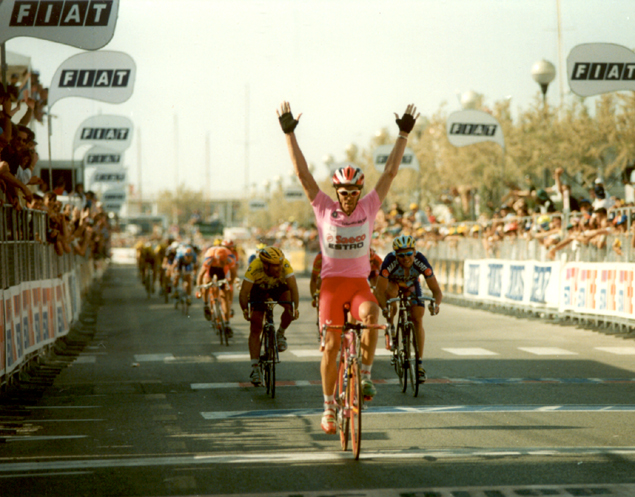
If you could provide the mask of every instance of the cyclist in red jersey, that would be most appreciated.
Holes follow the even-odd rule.
[[[386,163],[385,168],[374,189],[361,199],[361,191],[364,185],[364,176],[361,169],[350,164],[336,170],[331,181],[336,191],[337,203],[321,191],[309,169],[294,132],[299,120],[294,118],[288,102],[284,102],[277,113],[286,141],[295,172],[313,208],[316,217],[323,260],[321,275],[322,280],[320,294],[320,324],[344,325],[343,305],[350,302],[350,312],[353,318],[366,324],[378,324],[380,309],[367,281],[370,270],[369,252],[374,220],[398,171],[406,146],[408,135],[413,128],[418,115],[414,105],[409,105],[401,118],[395,114],[399,130],[398,137]],[[341,334],[337,332],[326,332],[325,348],[321,364],[321,371],[325,410],[321,422],[322,429],[329,434],[336,434],[336,405],[334,399],[334,390],[337,377],[337,356],[340,348]],[[364,396],[371,398],[377,393],[370,376],[378,337],[377,330],[366,330],[362,336],[362,388]]]
[[[229,325],[231,316],[231,309],[233,294],[232,286],[237,276],[237,264],[235,258],[230,249],[223,246],[213,246],[205,252],[202,265],[197,277],[197,285],[207,284],[216,276],[218,280],[227,279],[229,284],[229,288],[221,287],[219,291],[220,300],[225,322],[227,323],[226,330],[228,338],[233,336],[233,331]],[[204,302],[204,312],[206,320],[211,320],[211,310],[209,306],[209,288],[205,288],[202,294]],[[200,292],[197,297],[201,296]]]

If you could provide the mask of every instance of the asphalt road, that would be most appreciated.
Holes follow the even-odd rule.
[[[83,327],[27,378],[22,388],[0,399],[0,496],[148,496],[241,494],[311,496],[400,496],[635,495],[635,340],[533,320],[519,319],[443,304],[440,316],[425,318],[427,337],[425,363],[429,378],[417,399],[401,392],[387,355],[379,353],[372,371],[379,393],[364,413],[362,455],[359,462],[340,450],[338,436],[326,436],[319,427],[322,402],[314,309],[309,304],[307,279],[298,279],[302,294],[300,318],[288,331],[289,347],[277,369],[278,386],[275,400],[248,383],[250,368],[247,353],[247,324],[237,311],[233,321],[235,336],[228,347],[221,346],[204,319],[200,302],[195,302],[189,319],[155,296],[148,300],[132,266],[112,266],[86,309]]]

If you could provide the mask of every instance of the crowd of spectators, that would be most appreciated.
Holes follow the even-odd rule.
[[[9,205],[18,212],[27,209],[45,212],[47,221],[46,232],[46,242],[50,243],[58,255],[73,253],[83,256],[90,255],[96,259],[107,257],[110,249],[111,227],[108,216],[99,205],[93,192],[84,192],[82,183],[77,184],[74,189],[68,188],[62,176],[51,191],[49,184],[33,174],[34,169],[39,159],[35,134],[27,125],[33,117],[39,120],[41,108],[36,104],[42,99],[31,97],[28,90],[10,84],[7,91],[0,83],[0,201],[4,206]],[[13,122],[13,118],[23,102],[29,108],[18,123]],[[46,93],[36,81],[31,81],[31,92],[36,92],[40,97]]]
[[[611,250],[621,257],[627,243],[635,249],[635,203],[615,195],[610,195],[602,179],[598,178],[587,189],[577,188],[583,195],[573,195],[571,186],[572,180],[564,181],[565,173],[561,167],[553,172],[554,185],[546,188],[537,188],[526,178],[528,184],[526,188],[511,188],[502,199],[500,207],[490,215],[480,214],[475,221],[457,221],[453,215],[452,200],[422,207],[417,203],[412,203],[405,209],[395,202],[379,212],[375,222],[372,245],[380,254],[390,253],[392,241],[396,236],[404,234],[413,235],[421,251],[446,243],[452,248],[465,239],[477,240],[489,256],[495,257],[501,244],[519,240],[534,241],[545,248],[546,257],[555,259],[560,250],[587,246],[601,253]],[[304,248],[310,251],[319,251],[318,235],[315,226],[304,228],[291,220],[280,223],[268,230],[253,228],[254,240],[274,243],[285,248]],[[463,197],[458,193],[453,196],[459,204],[463,204]],[[630,183],[630,178],[625,178],[625,183]]]

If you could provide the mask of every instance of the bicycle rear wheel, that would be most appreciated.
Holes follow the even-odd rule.
[[[151,293],[152,275],[150,269],[147,269],[145,275],[145,281],[144,281],[147,294],[147,298],[151,298]]]
[[[409,334],[411,342],[412,355],[409,362],[409,368],[410,384],[413,397],[417,397],[419,390],[419,383],[418,366],[416,361],[418,357],[418,343],[413,324],[411,322],[407,324],[409,330]]]
[[[353,454],[356,460],[359,458],[361,447],[362,411],[362,405],[363,399],[361,387],[361,373],[357,362],[352,362],[349,369],[350,373],[348,380],[347,391],[347,401],[349,408],[350,432]]]
[[[335,391],[336,399],[338,406],[337,420],[340,433],[340,438],[342,450],[346,451],[348,447],[350,428],[350,422],[349,411],[346,397],[347,393],[346,388],[347,383],[346,378],[346,374],[347,374],[344,354],[341,350],[338,365],[338,374],[336,387]]]

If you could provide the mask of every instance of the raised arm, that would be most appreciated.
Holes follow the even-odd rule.
[[[400,131],[395,144],[387,160],[385,168],[376,185],[375,188],[381,202],[386,198],[392,182],[397,175],[407,143],[408,135],[412,130],[416,121],[419,116],[416,112],[416,107],[411,103],[407,108],[402,118],[395,114],[397,123]]]
[[[277,113],[282,129],[285,135],[289,152],[295,172],[308,198],[311,202],[315,199],[320,190],[318,185],[313,176],[309,170],[306,160],[299,146],[295,135],[294,130],[298,123],[301,116],[301,113],[296,120],[294,119],[288,102],[283,102],[280,109]]]

